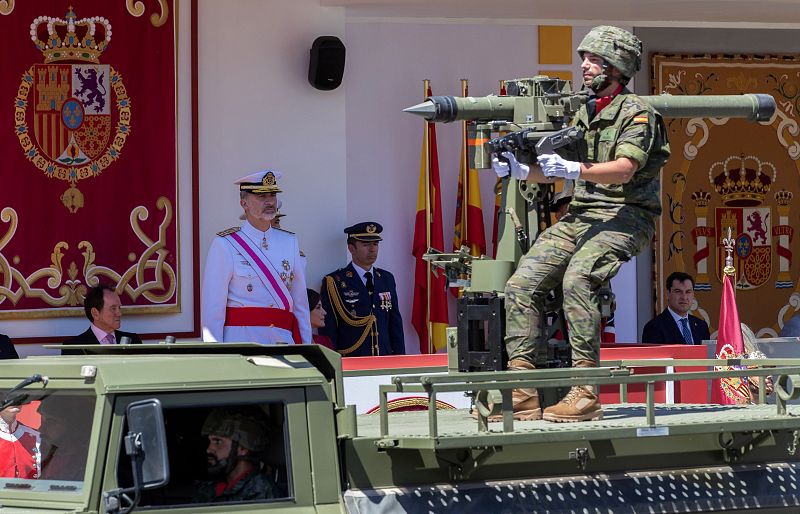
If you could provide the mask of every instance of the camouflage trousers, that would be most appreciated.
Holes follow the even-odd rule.
[[[521,358],[535,364],[536,345],[541,336],[545,301],[548,293],[563,285],[563,308],[568,325],[573,363],[579,360],[599,361],[600,328],[601,316],[598,290],[617,273],[622,263],[641,252],[654,236],[654,215],[638,209],[626,207],[615,212],[607,213],[593,211],[568,214],[540,235],[533,246],[520,262],[505,288],[506,334],[505,342],[509,359]]]

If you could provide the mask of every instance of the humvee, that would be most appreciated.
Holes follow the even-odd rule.
[[[708,512],[727,510],[798,512],[798,446],[800,439],[800,410],[788,401],[800,396],[790,385],[800,374],[800,360],[670,361],[669,366],[696,365],[703,372],[632,374],[635,366],[654,366],[654,361],[602,362],[600,368],[409,375],[397,377],[376,391],[379,413],[360,415],[345,400],[341,356],[316,345],[281,345],[178,343],[79,347],[85,355],[32,357],[0,363],[0,386],[4,405],[18,412],[11,428],[36,439],[32,474],[0,477],[0,513],[235,512]],[[213,408],[257,406],[269,421],[262,464],[278,491],[273,498],[248,502],[196,503],[197,485],[206,480],[206,439],[200,429]],[[512,420],[509,393],[515,387],[558,388],[586,382],[619,387],[621,404],[605,405],[604,420],[571,424]],[[769,374],[777,377],[775,405],[656,404],[655,384],[672,380],[704,380]],[[432,409],[409,412],[390,412],[392,395],[422,394],[433,407],[439,394],[461,390],[473,398],[475,417],[466,409]],[[631,403],[626,391],[636,386],[644,390],[643,402]],[[16,439],[0,426],[0,446]],[[707,371],[708,366],[728,364],[733,370]],[[499,423],[486,422],[492,413],[503,418]],[[9,469],[8,462],[0,462],[0,471]]]

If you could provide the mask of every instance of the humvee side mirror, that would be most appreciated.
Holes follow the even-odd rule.
[[[134,477],[142,479],[139,484],[144,490],[157,488],[167,484],[169,480],[169,465],[168,460],[165,428],[160,401],[156,398],[132,403],[127,408],[126,415],[128,423],[129,431],[125,438],[126,453],[130,456],[134,467],[139,463],[141,467],[141,476],[137,477],[137,470],[134,468]]]
[[[169,480],[169,465],[167,452],[166,435],[161,404],[158,399],[149,399],[130,403],[126,410],[126,417],[129,430],[124,439],[126,454],[130,456],[133,474],[133,487],[108,491],[103,493],[107,513],[128,514],[139,504],[142,490],[153,489],[166,485]],[[133,499],[129,496],[133,492]]]

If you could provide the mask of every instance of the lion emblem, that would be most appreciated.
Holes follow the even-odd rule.
[[[755,244],[760,238],[763,244],[767,244],[767,237],[765,224],[769,216],[769,212],[762,220],[761,215],[758,211],[754,211],[746,218],[749,224],[747,231],[753,234],[752,239]]]
[[[90,67],[85,69],[85,74],[82,74],[81,68],[76,68],[75,72],[80,84],[73,95],[83,101],[84,105],[88,108],[96,104],[96,111],[99,112],[103,111],[105,107],[105,97],[106,91],[103,85],[104,73],[98,74],[97,69]]]

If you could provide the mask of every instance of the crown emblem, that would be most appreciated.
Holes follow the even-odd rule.
[[[774,196],[778,205],[785,206],[790,204],[793,196],[793,193],[784,189],[782,189],[775,193]]]
[[[376,232],[377,228],[376,225],[372,224],[368,224],[366,228],[367,233],[371,234]]]
[[[699,207],[704,207],[708,205],[711,198],[711,194],[704,191],[700,190],[692,193],[691,197],[695,204]]]
[[[33,20],[30,27],[31,38],[35,45],[44,55],[46,64],[61,61],[79,61],[95,63],[99,63],[99,56],[105,49],[110,41],[112,33],[110,22],[105,18],[97,16],[78,20],[71,6],[64,19],[45,16],[40,16]]]
[[[722,199],[724,205],[734,207],[747,207],[760,205],[765,199],[776,176],[776,168],[771,162],[761,161],[757,156],[731,156],[724,160],[714,163],[709,170],[709,180]]]
[[[262,181],[262,185],[267,186],[275,186],[276,184],[276,179],[274,173],[270,171],[271,172],[267,172]]]

